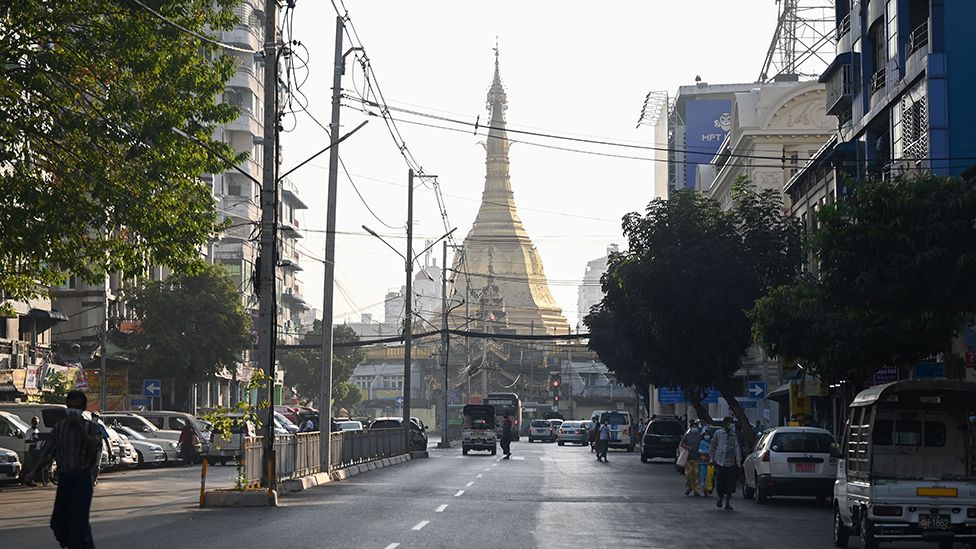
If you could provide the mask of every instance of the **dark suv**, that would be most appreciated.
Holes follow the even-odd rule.
[[[642,437],[641,452],[641,461],[647,463],[649,459],[658,457],[663,458],[674,458],[685,429],[684,423],[676,418],[658,418],[650,421]]]

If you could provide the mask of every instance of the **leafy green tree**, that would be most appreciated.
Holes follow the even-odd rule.
[[[233,60],[208,43],[157,18],[135,2],[114,0],[4,2],[0,10],[0,171],[0,221],[5,235],[0,240],[0,294],[13,301],[35,296],[41,286],[59,284],[71,273],[91,282],[102,280],[105,273],[141,274],[148,265],[166,265],[178,271],[193,269],[202,246],[214,232],[216,218],[211,189],[198,177],[203,173],[223,170],[218,156],[172,130],[176,127],[229,157],[236,154],[230,146],[211,140],[215,125],[234,119],[235,107],[215,101],[235,69]],[[147,4],[188,30],[199,32],[233,27],[232,0],[144,0]]]
[[[333,392],[333,403],[336,408],[340,408],[351,409],[362,401],[364,397],[363,393],[360,387],[349,381],[344,381],[335,385]]]
[[[817,279],[803,278],[774,290],[758,302],[752,313],[756,334],[770,352],[809,364],[826,378],[862,380],[884,366],[907,367],[928,356],[942,353],[951,376],[961,377],[961,359],[952,352],[952,342],[961,328],[976,317],[976,232],[976,185],[959,179],[925,175],[894,182],[866,181],[850,184],[851,195],[820,210],[818,228],[810,240],[818,271]]]
[[[321,389],[321,348],[310,349],[288,350],[279,354],[279,363],[285,371],[284,383],[292,388],[302,397],[309,400],[317,400]],[[340,347],[336,344],[358,342],[359,336],[347,325],[335,325],[333,331],[333,386],[332,396],[334,405],[339,406],[339,401],[348,398],[350,389],[343,384],[349,380],[356,366],[366,358],[361,347]],[[321,344],[322,334],[322,323],[316,319],[311,330],[303,336],[301,343],[312,345]]]
[[[784,213],[778,192],[757,190],[743,180],[735,186],[736,208],[726,213],[714,202],[691,190],[674,191],[668,199],[652,201],[643,216],[634,212],[624,217],[623,231],[629,242],[628,251],[613,255],[602,281],[605,299],[583,319],[590,330],[590,345],[620,380],[628,384],[645,383],[682,388],[702,419],[710,417],[701,402],[703,391],[711,386],[720,391],[741,423],[749,421],[736,396],[732,376],[740,367],[743,354],[752,343],[751,322],[746,313],[769,288],[792,279],[799,270],[802,254],[800,225]]]
[[[148,376],[175,378],[182,387],[211,379],[224,368],[235,368],[245,350],[251,346],[251,319],[245,312],[239,292],[234,282],[221,266],[206,264],[198,274],[189,275],[175,274],[162,281],[148,283],[133,290],[127,301],[141,321],[140,330],[130,336],[129,341]]]

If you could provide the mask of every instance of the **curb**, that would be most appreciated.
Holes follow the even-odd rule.
[[[205,492],[203,507],[276,507],[278,504],[278,493],[272,490],[246,490],[242,491],[232,490],[214,490]]]
[[[279,486],[281,495],[302,491],[331,482],[347,480],[362,473],[407,462],[412,459],[411,455],[404,454],[397,456],[368,462],[334,470],[331,475],[320,473],[306,477],[282,481]]]
[[[304,491],[313,487],[325,484],[332,481],[328,474],[324,473],[317,473],[312,475],[295,479],[291,479],[283,481],[279,484],[279,493],[283,495],[288,493]]]

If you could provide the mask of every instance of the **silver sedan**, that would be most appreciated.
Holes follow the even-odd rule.
[[[557,439],[558,445],[562,446],[567,443],[586,445],[588,441],[589,434],[587,428],[587,422],[583,421],[565,421],[560,426],[557,433]]]

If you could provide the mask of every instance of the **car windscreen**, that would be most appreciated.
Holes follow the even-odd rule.
[[[339,422],[339,427],[343,430],[356,430],[361,429],[361,424],[357,421],[351,421],[347,422]]]
[[[610,413],[608,414],[604,414],[602,418],[608,420],[610,425],[614,426],[629,425],[630,421],[628,414],[616,413]]]
[[[146,440],[145,436],[128,426],[120,425],[115,428],[120,431],[127,436],[133,439],[138,440]]]
[[[550,423],[546,420],[535,420],[531,422],[531,427],[539,428],[543,428],[551,426],[550,425]]]
[[[374,422],[370,425],[370,429],[397,429],[401,428],[400,422],[395,420],[379,420]]]
[[[561,426],[562,429],[578,429],[582,426],[580,422],[564,422]]]
[[[816,453],[825,454],[830,453],[834,439],[830,434],[826,433],[796,432],[783,432],[775,434],[772,440],[771,447],[775,452],[788,453]]]
[[[681,423],[668,421],[669,422],[654,422],[650,423],[648,430],[650,434],[656,435],[679,436],[683,435],[684,429]]]
[[[3,414],[3,418],[4,418],[15,427],[25,433],[31,428],[18,417],[13,414]]]

